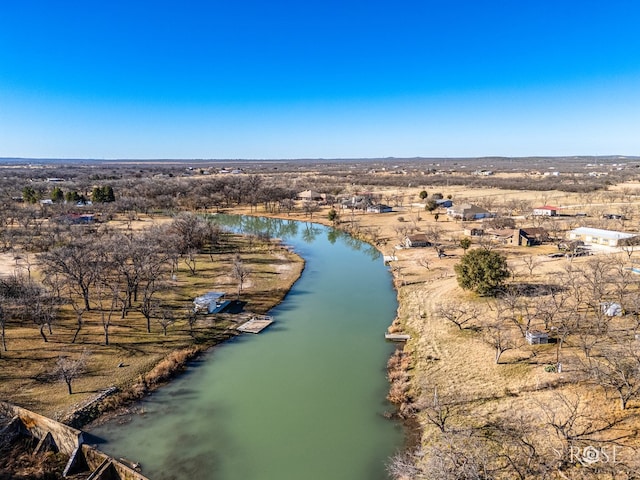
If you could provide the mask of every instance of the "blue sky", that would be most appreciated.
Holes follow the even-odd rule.
[[[22,0],[0,2],[0,156],[94,158],[316,158],[438,156],[626,154],[640,156],[640,1],[511,0],[337,1],[180,0],[40,1]]]

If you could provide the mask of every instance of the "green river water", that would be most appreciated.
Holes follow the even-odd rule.
[[[144,473],[154,480],[172,479],[260,480],[386,480],[385,461],[403,444],[404,434],[402,426],[382,416],[393,408],[384,400],[388,389],[384,365],[395,347],[384,340],[384,332],[395,316],[397,305],[391,279],[379,255],[372,247],[331,229],[305,223],[240,217],[219,217],[238,230],[265,231],[285,239],[307,262],[305,270],[283,303],[272,311],[276,323],[258,335],[246,334],[217,347],[192,365],[186,373],[145,400],[142,405],[146,414],[132,416],[128,423],[111,422],[90,432],[104,440],[100,448],[116,457],[125,457],[140,462]]]

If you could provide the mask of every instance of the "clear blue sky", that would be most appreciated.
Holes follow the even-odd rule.
[[[640,2],[633,0],[467,0],[380,1],[328,0],[179,0],[77,0],[8,0],[0,2],[0,156],[99,158],[276,158],[613,154],[640,155]]]

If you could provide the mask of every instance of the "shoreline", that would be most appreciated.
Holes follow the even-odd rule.
[[[102,402],[110,402],[113,397],[120,396],[121,400],[104,410],[99,412],[95,416],[75,425],[68,425],[90,430],[116,418],[139,413],[129,410],[137,404],[178,377],[188,369],[190,364],[198,360],[203,356],[212,352],[216,347],[233,339],[243,333],[231,328],[226,330],[229,334],[225,339],[209,344],[188,347],[172,351],[157,363],[147,372],[141,374],[141,381],[136,383],[127,389],[105,398],[88,406],[100,409]],[[178,359],[174,364],[168,375],[158,382],[146,383],[145,377],[152,374],[163,362],[175,355],[187,351],[187,354]],[[287,288],[284,295],[267,310],[269,311],[275,308],[284,301],[294,285],[302,275],[306,267],[306,260],[294,252],[290,252],[297,258],[296,265],[301,265],[295,279]],[[278,245],[287,248],[282,242],[278,240]],[[76,412],[72,412],[69,416],[73,416]]]
[[[404,450],[409,450],[420,443],[423,434],[423,430],[414,412],[407,408],[410,404],[409,394],[411,390],[412,378],[411,373],[415,366],[411,353],[407,351],[406,342],[401,342],[396,348],[388,360],[386,371],[389,388],[386,399],[396,409],[387,418],[401,422],[405,430]],[[251,212],[242,211],[234,214],[297,221],[311,223],[340,230],[363,242],[367,243],[376,249],[381,255],[385,254],[379,243],[370,241],[365,235],[355,235],[346,229],[342,229],[335,225],[327,219],[318,216],[314,219],[298,218],[298,213],[293,219],[290,215]],[[398,305],[395,317],[389,325],[387,331],[398,328],[402,329],[399,311],[404,307],[400,294],[396,272],[390,269],[392,279]],[[398,362],[397,366],[390,366],[393,359],[397,354],[409,360],[404,362]],[[395,402],[393,396],[394,390],[402,392]]]

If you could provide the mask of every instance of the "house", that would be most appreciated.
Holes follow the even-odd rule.
[[[393,211],[392,207],[387,205],[381,204],[377,204],[375,205],[369,205],[366,209],[367,212],[372,213],[386,213],[391,212]]]
[[[479,228],[465,228],[464,231],[464,235],[474,237],[483,236],[485,232],[484,231],[483,229]]]
[[[442,208],[449,208],[453,206],[453,201],[449,199],[437,199],[439,200],[435,200],[437,207]]]
[[[541,244],[543,242],[548,240],[549,236],[545,229],[531,227],[524,229],[520,228],[510,229],[490,230],[486,232],[492,239],[504,244],[508,244],[522,246],[532,246]]]
[[[539,245],[544,242],[549,240],[549,235],[547,231],[543,228],[539,227],[529,227],[522,229],[518,229],[517,236],[517,245],[524,246],[530,246]]]
[[[432,246],[431,242],[425,234],[413,234],[415,235],[410,235],[406,237],[404,243],[407,248],[427,247]]]
[[[372,200],[369,196],[357,195],[359,196],[354,196],[349,199],[344,200],[341,202],[341,206],[343,209],[366,210],[369,206],[373,204]]]
[[[514,233],[517,230],[511,229],[495,229],[486,231],[486,235],[488,235],[491,239],[499,242],[505,244],[509,243],[509,244],[513,243]]]
[[[306,190],[297,194],[297,199],[301,200],[310,201],[319,201],[323,199],[323,195],[317,192],[310,190]]]
[[[447,215],[452,218],[456,219],[467,220],[475,220],[484,218],[488,218],[494,216],[492,213],[485,209],[474,205],[468,204],[463,204],[458,206],[453,206],[447,209]]]
[[[533,215],[536,216],[557,216],[558,214],[559,208],[554,206],[544,205],[546,206],[535,207],[533,210]]]
[[[208,313],[219,313],[230,304],[230,301],[223,300],[225,293],[223,292],[209,292],[201,296],[195,298],[193,302],[195,311],[205,311]]]
[[[549,340],[548,333],[536,330],[528,330],[525,335],[527,341],[530,345],[539,344],[547,344]]]
[[[570,240],[580,240],[587,244],[592,244],[609,246],[614,247],[633,244],[639,240],[639,234],[585,227],[580,227],[570,231],[568,236]]]

